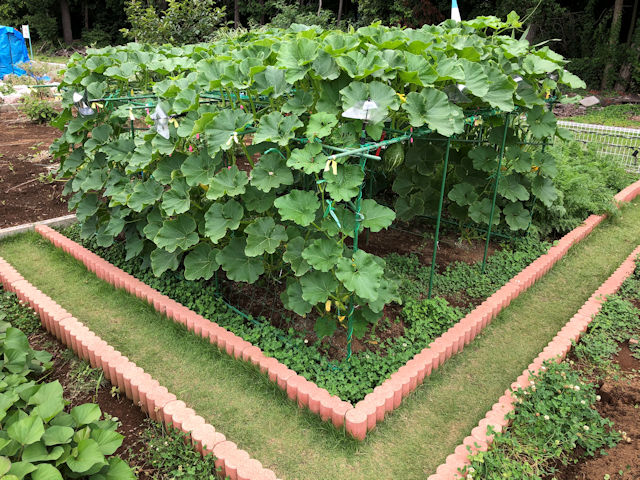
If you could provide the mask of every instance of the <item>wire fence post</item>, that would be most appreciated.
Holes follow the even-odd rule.
[[[439,232],[442,214],[444,195],[447,173],[451,142],[450,136],[447,141],[447,144],[443,169],[439,203],[435,234],[431,268],[430,273],[428,293],[428,299],[431,299],[433,284],[436,262],[437,253],[439,238]]]
[[[492,204],[491,208],[484,252],[482,265],[481,269],[481,273],[484,274],[486,266],[489,245],[490,241],[496,202],[500,175],[506,142],[506,140],[510,119],[510,115],[508,112],[505,116],[505,121],[502,142],[498,159],[498,164],[495,176]]]

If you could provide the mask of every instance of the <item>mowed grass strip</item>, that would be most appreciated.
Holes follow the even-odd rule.
[[[620,216],[599,226],[589,237],[576,247],[540,281],[517,299],[464,351],[447,362],[359,445],[310,414],[299,409],[281,392],[251,367],[228,357],[158,314],[143,302],[99,280],[79,263],[35,234],[27,234],[0,242],[0,255],[10,262],[30,281],[169,388],[228,437],[284,479],[424,479],[435,470],[478,422],[497,399],[556,333],[640,242],[640,206],[634,204],[624,208]]]

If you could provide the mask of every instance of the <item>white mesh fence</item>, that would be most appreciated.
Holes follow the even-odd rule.
[[[595,145],[596,151],[599,154],[622,165],[628,171],[634,173],[640,173],[640,162],[638,157],[640,154],[640,129],[636,129],[587,124],[565,121],[558,121],[558,126],[568,129],[573,132],[574,139],[585,144],[591,144]]]

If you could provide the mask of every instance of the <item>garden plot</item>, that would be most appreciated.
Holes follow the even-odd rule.
[[[59,132],[53,127],[31,123],[19,112],[3,112],[0,116],[0,228],[18,225],[62,216],[68,214],[68,208],[62,192],[64,184],[51,180],[57,166],[48,152],[49,145],[59,137]]]

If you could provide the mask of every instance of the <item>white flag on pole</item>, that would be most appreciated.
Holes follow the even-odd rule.
[[[451,16],[451,20],[452,19],[456,21],[461,21],[461,18],[457,2],[457,0],[452,0]]]

